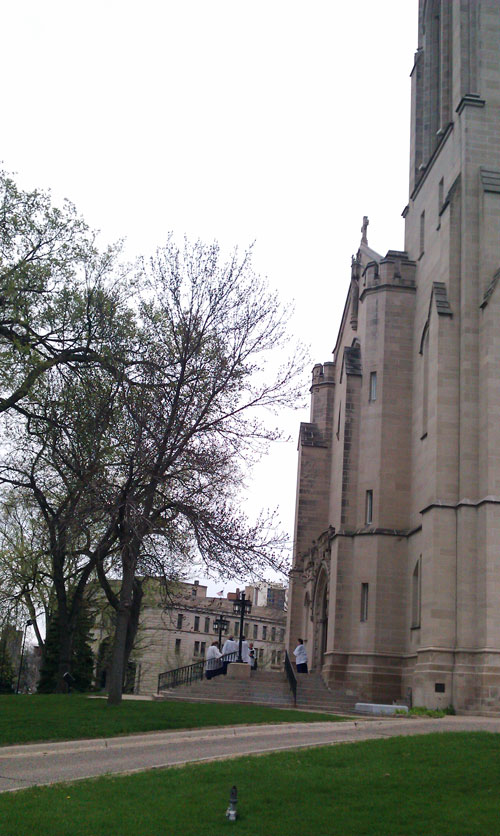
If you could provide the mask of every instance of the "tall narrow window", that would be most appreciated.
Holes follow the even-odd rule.
[[[411,591],[412,597],[412,620],[411,627],[416,628],[420,627],[421,590],[421,573],[420,569],[421,565],[421,558],[419,558],[415,566],[412,578],[412,587]]]
[[[425,248],[425,211],[422,211],[420,218],[420,257],[423,256]]]
[[[210,620],[209,618],[205,618],[204,631],[206,633],[208,633],[210,630]]]
[[[369,584],[367,583],[361,583],[361,598],[360,621],[365,623],[368,619],[368,606]]]
[[[198,656],[199,654],[200,647],[200,643],[199,641],[195,641],[194,644],[194,656]]]
[[[370,377],[369,400],[371,403],[377,399],[377,372],[370,372]]]
[[[257,639],[258,631],[258,626],[259,625],[255,624],[253,626],[253,638],[256,639]]]
[[[180,653],[181,645],[181,639],[176,639],[175,642],[175,653],[178,654]]]
[[[267,626],[264,625],[262,628],[262,639],[265,640],[267,639]]]
[[[438,216],[443,206],[444,200],[444,180],[442,177],[441,179],[438,186]]]
[[[182,629],[183,621],[183,616],[182,614],[178,614],[177,619],[177,629]]]
[[[194,621],[194,630],[198,632],[199,630],[200,622],[200,618],[199,616],[195,616]]]
[[[340,402],[339,406],[338,415],[337,429],[336,433],[337,439],[338,439],[340,435],[341,417],[341,409],[342,405]]]
[[[274,641],[276,640],[276,630],[275,626],[272,626],[271,631],[271,640]]]
[[[373,491],[371,490],[366,491],[365,516],[365,524],[371,524],[373,520]]]
[[[239,621],[235,621],[237,622],[234,622],[234,634],[235,636],[239,636],[239,628],[240,626]]]
[[[423,438],[427,435],[428,429],[428,410],[429,388],[429,328],[427,328],[425,334],[422,344],[422,429],[421,437]]]
[[[201,642],[200,645],[200,655],[205,656],[206,646],[206,642]]]

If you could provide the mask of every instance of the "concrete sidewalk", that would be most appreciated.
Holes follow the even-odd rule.
[[[126,773],[170,766],[304,747],[335,744],[402,735],[426,734],[430,732],[465,731],[479,731],[500,732],[500,718],[480,717],[450,717],[440,719],[392,719],[368,720],[364,719],[335,723],[326,722],[222,727],[175,732],[155,732],[147,734],[113,738],[10,746],[0,748],[0,791],[4,792],[39,785],[75,780],[107,774]]]

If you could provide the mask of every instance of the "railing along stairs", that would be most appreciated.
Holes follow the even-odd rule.
[[[237,656],[236,652],[224,654],[222,657],[206,660],[202,659],[190,665],[184,666],[164,672],[159,674],[157,692],[159,693],[164,690],[172,689],[181,686],[190,685],[194,682],[202,680],[205,673],[214,673],[221,671],[225,663],[235,661]]]
[[[296,707],[297,699],[297,680],[292,666],[289,658],[288,651],[285,651],[285,671],[290,688],[293,696],[294,704]]]

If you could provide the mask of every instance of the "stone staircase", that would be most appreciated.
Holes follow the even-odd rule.
[[[282,708],[293,708],[293,698],[284,672],[266,671],[253,671],[250,680],[239,680],[222,676],[196,682],[188,686],[183,686],[153,695],[154,700],[179,700],[195,702],[225,702],[259,704]],[[298,675],[297,692],[297,708],[302,710],[319,711],[329,713],[353,713],[355,700],[340,692],[332,692],[327,688],[319,674]]]
[[[354,708],[356,699],[353,695],[352,697],[340,690],[332,690],[327,687],[319,673],[313,672],[306,675],[297,675],[297,708],[314,711],[345,713],[354,713]]]

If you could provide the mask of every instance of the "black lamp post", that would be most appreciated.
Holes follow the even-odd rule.
[[[237,662],[242,663],[242,651],[243,631],[244,619],[245,615],[250,613],[252,604],[250,600],[246,600],[245,592],[240,593],[240,598],[233,601],[233,610],[234,614],[239,615],[240,619],[239,642]]]
[[[221,615],[219,615],[214,621],[213,625],[215,630],[218,630],[218,635],[219,649],[221,649],[221,643],[222,633],[226,634],[229,627],[230,622]]]

